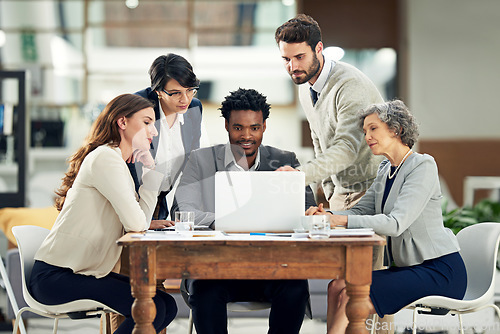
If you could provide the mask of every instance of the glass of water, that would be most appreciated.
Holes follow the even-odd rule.
[[[329,229],[330,231],[329,216],[327,215],[315,215],[311,216],[307,216],[310,217],[309,222],[309,237],[313,239],[318,239],[329,238]]]
[[[193,231],[194,229],[194,212],[190,211],[177,211],[179,212],[175,212],[175,231]]]

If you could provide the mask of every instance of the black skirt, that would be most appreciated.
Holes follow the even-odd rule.
[[[378,315],[382,317],[387,314],[393,314],[409,304],[425,296],[436,295],[448,297],[456,299],[462,299],[465,294],[467,283],[467,276],[464,263],[459,253],[455,252],[441,257],[424,261],[422,264],[406,267],[394,267],[384,270],[374,271],[372,274],[372,284],[370,290],[370,296],[375,309]]]

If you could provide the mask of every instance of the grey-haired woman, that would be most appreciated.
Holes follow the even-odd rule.
[[[375,181],[357,205],[350,210],[337,212],[326,212],[322,207],[309,209],[305,214],[331,214],[330,221],[332,226],[345,226],[349,228],[370,227],[378,234],[387,236],[387,252],[390,268],[373,272],[370,293],[371,313],[376,313],[382,317],[386,314],[392,314],[419,298],[430,295],[439,295],[460,299],[465,295],[467,276],[465,266],[460,255],[457,239],[450,230],[444,227],[441,208],[441,193],[439,183],[437,165],[431,156],[414,152],[412,148],[418,136],[418,127],[416,121],[402,101],[395,100],[385,103],[372,105],[360,113],[360,122],[368,145],[375,155],[384,155],[387,159],[381,163]],[[328,333],[344,333],[348,322],[345,311],[348,298],[345,292],[345,280],[333,280],[329,285],[327,323]]]

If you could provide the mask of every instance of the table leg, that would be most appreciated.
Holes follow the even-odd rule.
[[[372,270],[372,252],[373,250],[371,246],[351,246],[346,248],[346,291],[349,297],[349,300],[346,308],[346,312],[349,322],[346,333],[349,334],[356,334],[367,333],[368,329],[365,322],[370,312],[370,308],[369,295]]]
[[[132,316],[135,322],[133,334],[155,334],[156,332],[152,324],[156,314],[156,307],[152,299],[156,293],[156,272],[155,274],[156,251],[156,247],[150,247],[130,246],[130,270],[131,292],[135,300],[132,306]]]

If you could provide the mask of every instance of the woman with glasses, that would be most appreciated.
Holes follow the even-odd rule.
[[[202,111],[202,104],[195,96],[199,87],[199,81],[194,73],[191,65],[186,59],[179,55],[169,53],[155,59],[149,70],[151,86],[136,93],[136,94],[146,98],[153,102],[156,120],[155,125],[159,133],[151,145],[156,164],[156,169],[165,175],[160,188],[157,207],[154,214],[150,229],[157,229],[172,226],[173,222],[167,219],[169,212],[169,207],[166,201],[166,196],[172,189],[188,158],[191,151],[200,147]],[[137,189],[141,183],[142,164],[130,161],[129,167]]]

